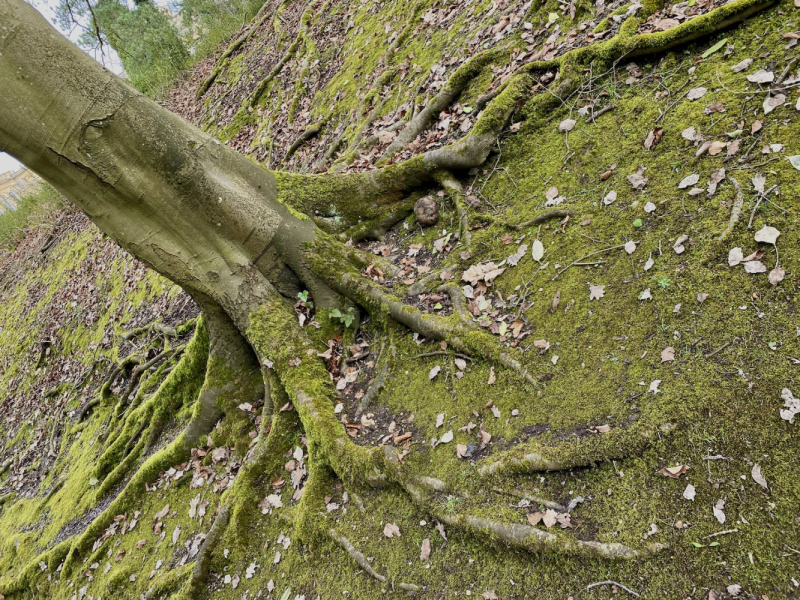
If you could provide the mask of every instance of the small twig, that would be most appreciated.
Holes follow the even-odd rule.
[[[610,580],[593,583],[587,586],[586,590],[596,587],[604,585],[613,585],[618,587],[626,591],[632,595],[638,598],[640,595],[624,585],[618,582]]]
[[[474,362],[473,358],[464,354],[458,353],[453,353],[445,351],[434,351],[416,355],[419,358],[444,355],[445,356],[453,356]]]
[[[780,85],[786,78],[790,72],[792,68],[797,61],[797,58],[792,58],[787,65],[784,70],[781,74],[777,79],[774,84],[776,86]]]
[[[729,458],[721,455],[709,455],[704,457],[701,459],[707,461],[718,460],[730,460]]]
[[[594,122],[600,116],[617,108],[617,105],[608,105],[599,110],[591,115],[589,119],[590,122]]]
[[[603,249],[589,254],[568,265],[562,269],[557,273],[553,279],[554,282],[560,275],[571,267],[576,265],[577,263],[582,262],[586,259],[598,254],[605,253],[616,249],[623,248],[626,244],[622,244]]]
[[[736,189],[736,196],[727,228],[723,232],[718,239],[721,241],[732,232],[735,225],[739,219],[744,200],[744,196],[742,188],[738,181],[731,176],[728,177]]]
[[[709,354],[707,354],[703,357],[707,359],[712,357],[720,352],[729,346],[731,342],[728,342],[716,350]]]
[[[753,220],[754,220],[756,212],[759,207],[762,200],[767,199],[768,195],[778,186],[774,185],[765,192],[759,192],[759,197],[757,202],[751,213],[751,215],[748,224],[748,229],[752,229]]]
[[[528,221],[518,224],[505,223],[505,226],[511,229],[518,230],[542,223],[548,220],[556,218],[563,218],[575,214],[571,211],[562,209],[551,209],[540,214]]]
[[[702,538],[703,540],[719,536],[734,533],[736,533],[740,530],[736,529],[728,529],[730,530],[725,530],[718,532],[710,534]]]

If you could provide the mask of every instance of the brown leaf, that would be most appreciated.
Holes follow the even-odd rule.
[[[561,295],[560,290],[557,290],[551,302],[549,309],[548,309],[550,313],[554,313],[557,309],[559,305],[560,301],[560,297]]]
[[[530,524],[530,525],[534,526],[538,524],[542,520],[543,516],[544,516],[542,512],[538,511],[527,515],[527,518]]]
[[[663,136],[663,128],[658,127],[650,131],[644,142],[644,147],[646,150],[650,150],[656,145],[660,142]]]
[[[686,465],[678,465],[673,467],[665,467],[659,470],[659,473],[670,478],[677,479],[688,470],[689,467]]]
[[[496,376],[493,367],[490,367],[490,372],[487,384],[490,385],[494,384],[496,380]]]
[[[421,549],[420,560],[421,562],[425,562],[429,559],[431,552],[431,546],[429,538],[425,538],[422,543]]]
[[[662,350],[661,355],[661,362],[668,362],[674,360],[675,351],[673,346],[668,346]]]
[[[784,269],[780,267],[776,267],[769,273],[768,278],[769,282],[774,286],[778,285],[785,277],[785,273]]]
[[[709,155],[715,156],[721,153],[727,146],[726,142],[720,141],[715,141],[711,143],[711,144],[708,150]]]

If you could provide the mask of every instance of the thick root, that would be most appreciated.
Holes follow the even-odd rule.
[[[588,438],[581,440],[560,442],[557,447],[547,448],[537,443],[521,444],[507,451],[492,457],[478,467],[479,476],[486,477],[517,473],[533,473],[553,471],[561,471],[590,466],[597,463],[615,459],[621,459],[641,451],[647,446],[657,431],[639,423],[626,429],[616,428],[606,434],[590,434]]]

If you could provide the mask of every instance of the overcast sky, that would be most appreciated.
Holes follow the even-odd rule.
[[[54,8],[57,4],[58,0],[28,0],[37,10],[44,15],[51,24],[58,28],[54,22],[55,16]],[[7,154],[0,152],[0,173],[18,169],[21,166],[19,162]],[[116,73],[121,72],[121,66],[115,54],[112,57],[106,56],[104,62],[106,67]],[[71,40],[77,39],[80,32],[76,31],[70,35]],[[113,53],[113,50],[107,48],[106,53],[110,52]],[[93,56],[97,59],[99,56]]]

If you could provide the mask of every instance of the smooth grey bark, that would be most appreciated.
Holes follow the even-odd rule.
[[[147,98],[98,64],[55,30],[34,8],[22,0],[0,0],[0,147],[42,176],[87,214],[91,220],[129,252],[197,297],[210,299],[219,304],[243,332],[248,326],[249,314],[275,292],[270,280],[295,287],[299,279],[322,296],[331,293],[304,268],[297,246],[316,237],[316,226],[277,200],[275,176]]]

